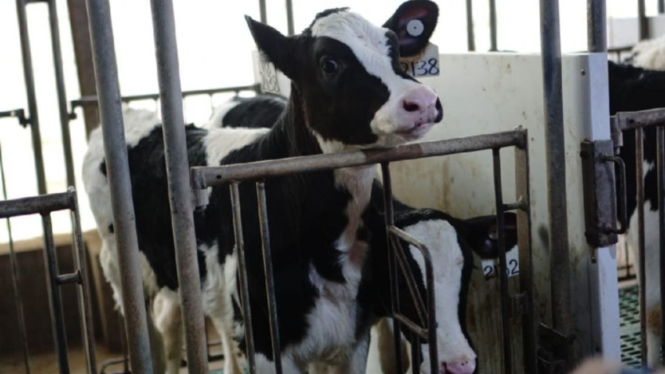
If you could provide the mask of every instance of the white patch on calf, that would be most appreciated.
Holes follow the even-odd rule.
[[[463,333],[459,319],[458,308],[464,262],[464,257],[458,242],[457,233],[450,223],[442,220],[427,220],[407,227],[403,230],[426,245],[430,252],[433,268],[436,299],[436,306],[438,357],[439,361],[449,363],[475,360],[476,356]],[[423,282],[426,278],[424,258],[419,250],[413,246],[409,246],[410,253],[420,268]],[[423,363],[421,367],[422,372],[429,373],[429,356],[428,345],[422,345],[422,350]]]
[[[221,128],[223,123],[223,119],[229,111],[241,103],[242,102],[238,100],[232,99],[214,108],[210,118],[207,123],[202,126],[203,128],[210,129],[217,128]]]

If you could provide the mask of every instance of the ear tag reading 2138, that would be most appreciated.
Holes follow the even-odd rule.
[[[439,57],[438,46],[432,43],[429,43],[424,52],[419,58],[409,62],[404,61],[400,62],[403,70],[408,74],[413,77],[438,76],[440,72]],[[417,32],[417,24],[413,25],[414,30],[411,30],[411,26],[409,23],[409,32]]]

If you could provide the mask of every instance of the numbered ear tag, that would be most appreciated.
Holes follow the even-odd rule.
[[[254,71],[255,81],[260,83],[262,92],[266,92],[280,94],[280,88],[278,82],[278,73],[274,67],[274,65],[261,57],[258,51],[253,51],[252,55],[254,66]]]
[[[506,253],[506,258],[507,266],[506,273],[508,277],[519,275],[519,258],[517,246],[515,246]],[[483,259],[481,262],[482,269],[486,280],[497,277],[500,267],[499,258],[495,259]]]
[[[432,43],[429,43],[424,52],[417,60],[406,62],[402,61],[401,64],[402,68],[405,72],[413,77],[438,76],[440,72],[438,46]],[[407,26],[409,33],[418,33],[419,28],[422,27],[422,22],[413,19]],[[412,26],[412,22],[420,22],[420,26],[415,23]]]

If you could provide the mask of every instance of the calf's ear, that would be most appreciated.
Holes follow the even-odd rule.
[[[402,4],[388,20],[384,23],[383,27],[390,29],[397,35],[401,59],[419,56],[427,46],[437,24],[439,13],[438,6],[433,1],[427,0],[410,0]]]
[[[466,221],[469,226],[469,231],[466,240],[472,250],[482,258],[495,258],[499,256],[498,229],[495,215],[472,218]],[[517,218],[515,213],[511,212],[504,212],[504,228],[505,248],[507,252],[512,248],[517,245]]]
[[[265,58],[273,64],[275,68],[283,72],[286,76],[292,80],[296,79],[296,72],[299,70],[297,66],[297,56],[296,49],[298,44],[295,38],[285,36],[275,29],[269,26],[254,20],[250,16],[245,16],[248,25],[253,38],[259,50]]]

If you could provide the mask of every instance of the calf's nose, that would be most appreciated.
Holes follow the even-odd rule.
[[[476,366],[475,360],[468,360],[464,361],[448,363],[442,363],[443,369],[443,373],[458,374],[470,374],[474,373]]]
[[[424,86],[419,86],[405,94],[402,98],[402,103],[401,107],[402,115],[410,119],[416,124],[425,123],[435,123],[441,121],[443,112],[440,101],[437,95],[430,89]]]

